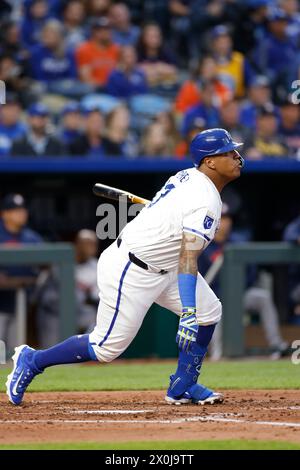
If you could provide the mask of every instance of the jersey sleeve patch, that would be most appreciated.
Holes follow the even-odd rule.
[[[203,223],[204,229],[209,230],[210,230],[214,222],[214,218],[209,215],[206,215]]]
[[[184,232],[187,232],[195,235],[203,239],[207,242],[209,242],[214,238],[216,226],[216,217],[214,213],[208,210],[208,208],[201,208],[201,209],[194,211],[183,218],[182,228]]]

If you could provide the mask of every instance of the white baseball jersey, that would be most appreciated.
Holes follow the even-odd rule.
[[[181,172],[170,178],[162,189],[137,217],[124,228],[121,235],[123,242],[119,244],[115,242],[102,253],[98,265],[99,303],[96,327],[90,335],[90,343],[99,361],[108,362],[119,356],[128,346],[137,333],[149,308],[155,302],[178,315],[183,311],[178,288],[178,264],[183,232],[194,234],[203,239],[204,249],[213,238],[221,216],[221,201],[219,193],[210,179],[196,169],[190,169]],[[221,317],[221,303],[202,276],[198,272],[196,292],[197,319],[199,324],[206,325],[217,323]],[[143,269],[130,260],[129,251],[152,267],[168,271],[163,274]]]
[[[122,233],[122,238],[130,250],[139,258],[151,266],[169,271],[177,268],[183,232],[192,233],[203,239],[205,249],[212,240],[220,221],[222,204],[219,192],[211,180],[204,174],[194,168],[182,171],[171,177],[162,189],[156,195],[150,204],[146,206],[136,218],[125,227]]]

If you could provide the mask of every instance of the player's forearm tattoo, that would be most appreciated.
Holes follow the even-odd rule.
[[[179,261],[179,268],[178,272],[185,274],[192,274],[196,276],[198,271],[197,265],[197,261],[203,249],[204,242],[197,237],[197,236],[186,233],[183,233],[182,243],[180,252]]]

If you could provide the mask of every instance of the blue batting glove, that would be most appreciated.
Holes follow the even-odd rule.
[[[179,326],[176,337],[176,341],[180,350],[187,352],[191,348],[192,343],[196,342],[197,335],[199,326],[197,321],[196,314],[196,308],[183,308],[182,315],[180,319]]]

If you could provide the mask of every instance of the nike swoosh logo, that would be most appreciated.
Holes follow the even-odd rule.
[[[23,376],[23,372],[19,377],[14,386],[12,390],[12,394],[16,396],[18,395],[17,388]]]

